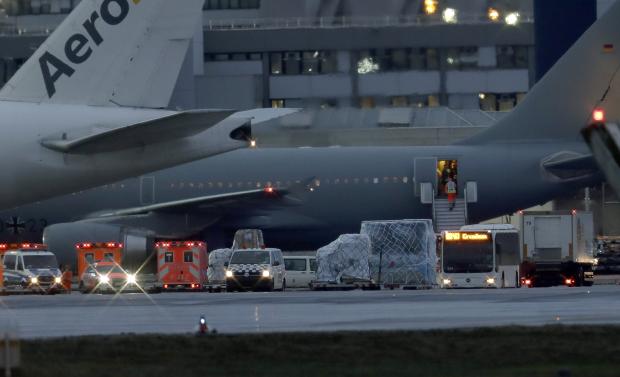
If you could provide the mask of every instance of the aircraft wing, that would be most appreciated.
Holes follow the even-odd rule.
[[[266,189],[258,189],[231,193],[198,197],[156,204],[140,207],[136,207],[98,214],[99,217],[114,217],[133,216],[146,214],[154,212],[159,213],[181,213],[193,211],[199,209],[215,209],[216,207],[231,206],[239,206],[242,202],[247,203],[251,201],[259,201],[263,202],[284,197],[289,193],[287,190],[278,190],[270,191]]]
[[[142,215],[152,213],[183,213],[203,211],[216,212],[230,212],[233,208],[250,207],[260,210],[263,210],[270,206],[279,205],[289,206],[300,204],[303,200],[306,193],[314,191],[315,187],[310,183],[315,179],[301,181],[286,188],[263,188],[197,197],[160,203],[138,207],[101,212],[90,216],[91,219]]]
[[[139,147],[156,143],[193,136],[219,123],[231,115],[235,111],[220,111],[196,110],[176,113],[160,118],[118,128],[107,129],[84,136],[69,137],[65,134],[44,139],[40,142],[46,148],[63,153],[82,154],[88,154],[110,152]]]

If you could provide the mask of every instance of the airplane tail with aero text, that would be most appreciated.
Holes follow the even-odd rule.
[[[204,0],[83,0],[4,87],[0,92],[0,100],[21,102],[145,108],[167,108],[192,39],[198,28]]]
[[[580,131],[590,123],[594,110],[599,108],[604,111],[608,119],[620,120],[620,78],[618,74],[620,67],[620,2],[616,2],[605,14],[586,31],[583,35],[530,91],[519,105],[507,116],[492,127],[462,142],[461,144],[486,144],[498,142],[526,142],[548,140],[581,140]]]

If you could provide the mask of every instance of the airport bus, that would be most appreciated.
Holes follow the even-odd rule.
[[[520,260],[519,245],[519,232],[511,225],[478,225],[464,226],[458,231],[444,231],[441,236],[439,285],[443,288],[504,288],[520,286],[519,271]]]

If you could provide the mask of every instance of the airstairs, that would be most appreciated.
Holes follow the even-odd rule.
[[[450,210],[450,204],[446,198],[436,198],[434,204],[435,229],[438,233],[447,230],[458,230],[463,226],[467,224],[467,217],[465,200],[461,198],[456,200],[453,210]]]

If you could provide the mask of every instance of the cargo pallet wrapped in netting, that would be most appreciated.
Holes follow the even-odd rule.
[[[207,271],[208,283],[211,284],[220,284],[225,282],[226,278],[226,268],[225,263],[230,261],[231,256],[233,251],[232,249],[218,249],[210,252],[209,255],[209,263]]]
[[[425,287],[436,285],[436,267],[437,263],[436,244],[436,238],[431,220],[399,220],[397,221],[373,221],[363,222],[360,233],[368,236],[371,240],[372,252],[369,263],[372,278],[380,284]]]
[[[327,282],[339,284],[360,281],[370,281],[369,259],[371,250],[370,240],[367,235],[353,234],[346,234],[340,236],[337,240],[319,249],[316,256],[317,266],[317,282]]]

